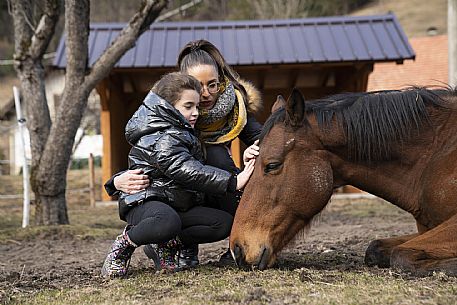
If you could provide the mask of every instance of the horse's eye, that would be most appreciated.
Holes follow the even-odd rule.
[[[282,163],[280,162],[271,162],[266,165],[264,169],[264,173],[268,173],[281,167]]]

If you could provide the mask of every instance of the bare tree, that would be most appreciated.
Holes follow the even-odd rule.
[[[259,18],[262,19],[281,18],[282,19],[332,15],[345,14],[349,13],[354,7],[358,7],[371,1],[369,0],[342,0],[338,1],[330,0],[251,0],[250,3]]]
[[[255,10],[260,18],[263,19],[279,18],[284,19],[291,18],[304,17],[306,8],[309,4],[310,0],[253,0],[251,5],[253,5]]]
[[[50,116],[45,94],[43,56],[55,31],[55,27],[59,17],[61,0],[43,0],[42,13],[37,26],[33,24],[32,14],[38,2],[33,0],[9,0],[14,21],[15,43],[15,68],[21,83],[23,98],[26,104],[27,124],[30,132],[32,157],[31,176],[31,184],[36,200],[35,223],[48,225],[69,223],[65,196],[67,168],[76,132],[87,104],[89,94],[101,79],[107,76],[112,68],[125,52],[133,46],[136,40],[158,16],[169,0],[143,0],[139,9],[109,48],[100,56],[91,69],[87,67],[90,0],[65,0],[65,20],[67,65],[64,91],[55,120],[51,122]]]

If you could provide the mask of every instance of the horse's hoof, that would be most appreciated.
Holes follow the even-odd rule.
[[[365,263],[366,265],[371,267],[373,266],[377,266],[381,268],[389,268],[390,266],[390,253],[385,253],[387,252],[386,250],[382,248],[382,241],[378,240],[373,240],[375,241],[370,242],[365,254]]]

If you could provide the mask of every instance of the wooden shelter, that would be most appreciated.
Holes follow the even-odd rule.
[[[394,14],[378,16],[309,18],[305,19],[275,20],[155,23],[138,40],[136,46],[126,53],[108,76],[97,87],[101,102],[101,130],[104,141],[103,159],[102,161],[104,182],[114,173],[127,168],[127,155],[130,148],[124,137],[125,124],[137,108],[156,80],[165,73],[176,70],[176,61],[179,51],[187,42],[197,39],[207,39],[219,48],[229,64],[245,79],[253,83],[262,93],[264,106],[262,112],[257,115],[257,119],[263,123],[268,116],[272,105],[279,94],[287,97],[294,87],[300,89],[306,98],[314,98],[345,91],[366,91],[367,81],[375,62],[392,62],[401,63],[406,59],[414,59],[415,55]],[[124,24],[92,24],[89,42],[90,49],[89,66],[93,63],[123,28]],[[55,61],[55,67],[65,68],[65,43],[62,38]],[[233,157],[239,163],[242,148],[238,140],[232,144]]]

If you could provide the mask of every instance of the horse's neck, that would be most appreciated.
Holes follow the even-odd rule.
[[[406,165],[396,161],[374,165],[369,165],[362,163],[353,162],[342,158],[339,155],[329,152],[329,158],[332,167],[335,186],[351,185],[369,193],[384,199],[390,202],[413,215],[417,215],[417,202],[418,194],[413,192],[414,188],[410,187],[414,179],[411,175],[412,171]]]
[[[349,148],[345,133],[340,124],[333,118],[327,132],[319,128],[314,120],[309,119],[313,132],[322,144],[333,171],[335,186],[350,184],[387,200],[414,215],[417,210],[417,200],[418,196],[417,188],[420,183],[424,172],[434,161],[457,154],[457,115],[455,110],[449,110],[434,106],[427,106],[429,115],[428,120],[424,120],[419,129],[411,129],[410,137],[403,139],[401,143],[390,142],[391,148],[388,152],[390,156],[390,160],[368,162],[364,161],[354,161],[354,156],[347,154],[353,148]],[[380,145],[374,152],[379,152],[387,146]],[[372,141],[371,145],[376,145],[377,141]],[[359,137],[359,141],[366,140]]]
[[[338,125],[334,125],[330,130],[332,132],[321,132],[317,135],[327,151],[327,157],[333,170],[334,182],[334,186],[351,185],[375,195],[397,205],[404,210],[414,213],[415,206],[412,206],[410,198],[416,196],[416,194],[410,194],[411,190],[404,182],[411,180],[411,167],[415,165],[416,160],[406,160],[409,158],[417,158],[417,154],[409,153],[411,157],[405,156],[403,161],[375,162],[371,163],[354,161],[352,157],[349,156],[347,142],[343,130]]]
[[[414,191],[421,180],[424,169],[437,160],[457,153],[457,127],[455,123],[457,119],[457,112],[453,110],[444,110],[438,107],[428,106],[429,119],[422,122],[421,128],[411,130],[411,137],[395,144],[389,143],[391,147],[391,159],[386,161],[370,162],[354,161],[352,157],[348,155],[350,151],[344,131],[334,119],[327,132],[321,130],[313,123],[313,131],[323,145],[334,174],[335,186],[349,184],[385,199],[414,215],[417,210],[417,200],[419,192]]]

